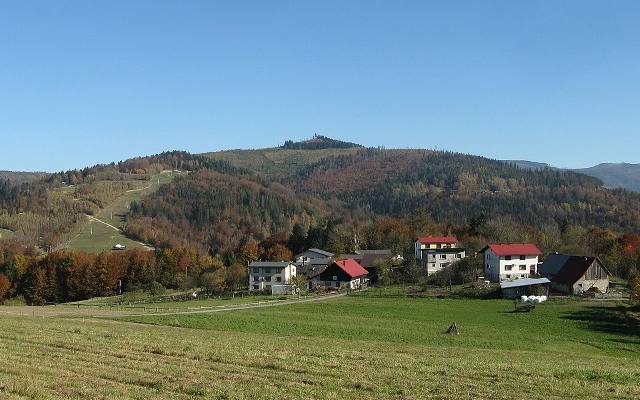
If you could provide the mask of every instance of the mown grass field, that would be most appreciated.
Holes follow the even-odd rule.
[[[567,398],[612,399],[637,399],[640,395],[640,337],[626,330],[611,304],[599,302],[554,301],[539,306],[531,313],[510,313],[512,302],[426,298],[385,298],[352,296],[323,302],[208,314],[153,316],[111,319],[0,317],[0,399],[36,398],[285,399],[417,399],[432,398],[455,399],[556,399]],[[461,335],[452,337],[444,332],[453,320],[460,326]]]
[[[128,248],[141,248],[145,246],[124,236],[123,233],[112,228],[97,221],[91,221],[82,227],[81,231],[70,241],[67,247],[76,250],[81,250],[87,252],[99,252],[113,249],[113,245],[120,244],[124,245]]]

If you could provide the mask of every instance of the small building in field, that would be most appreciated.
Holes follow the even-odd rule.
[[[543,253],[533,244],[508,243],[508,244],[501,243],[499,244],[490,244],[480,251],[483,255],[484,270],[486,278],[492,282],[498,282],[526,278],[537,275],[538,256]]]
[[[297,269],[293,263],[284,261],[276,262],[255,261],[250,263],[248,268],[249,276],[249,291],[266,290],[272,291],[272,285],[279,285],[288,284],[292,277],[296,276]]]
[[[295,285],[287,284],[272,284],[271,287],[271,294],[274,295],[291,295],[296,293],[297,291]]]
[[[548,296],[550,280],[546,278],[524,278],[522,279],[518,279],[511,281],[504,281],[500,283],[501,291],[504,298],[511,299],[519,298],[521,296],[528,296],[533,294],[538,295],[543,295]],[[540,286],[540,289],[535,288]]]
[[[368,273],[366,269],[356,261],[352,259],[345,259],[332,262],[323,272],[313,278],[313,287],[337,288],[335,289],[344,288],[357,289],[366,285],[368,281]]]
[[[454,236],[423,236],[416,239],[415,246],[415,253],[416,261],[425,268],[428,275],[438,272],[449,265],[466,257],[465,249],[459,246],[458,239]]]
[[[610,273],[598,257],[560,254],[556,253],[548,255],[540,269],[540,274],[550,279],[552,289],[562,293],[578,295],[586,292],[591,289],[603,293],[608,292]]]

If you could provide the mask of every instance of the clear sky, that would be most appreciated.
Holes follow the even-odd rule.
[[[156,1],[62,1],[1,0],[0,5],[0,169],[57,171],[174,149],[201,152],[221,149],[270,147],[318,133],[371,146],[437,148],[507,159],[527,159],[567,167],[582,167],[604,162],[640,162],[640,1],[554,1],[348,1]]]

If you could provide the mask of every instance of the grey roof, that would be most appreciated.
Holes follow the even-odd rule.
[[[251,263],[250,262],[249,267],[279,267],[284,268],[293,263],[290,262],[284,261],[277,262],[269,261],[255,261]]]
[[[322,258],[317,258],[311,259],[307,261],[302,262],[298,262],[294,263],[298,266],[307,265],[326,265],[330,264],[333,260],[329,257],[324,257]]]
[[[538,272],[544,275],[555,275],[559,272],[569,259],[570,255],[555,253],[548,255],[545,259],[544,263],[539,267]]]
[[[550,280],[546,278],[525,278],[521,279],[517,279],[512,281],[502,282],[500,284],[501,289],[511,288],[516,287],[528,286],[540,284],[546,284],[550,283]]]
[[[356,254],[367,255],[387,255],[391,257],[392,253],[391,249],[364,249],[362,250],[356,250],[355,252]]]
[[[319,249],[315,248],[311,248],[311,249],[306,250],[309,251],[322,255],[326,257],[331,257],[335,254]]]
[[[328,268],[328,264],[306,264],[303,266],[298,266],[297,271],[298,274],[302,274],[308,278],[312,278],[322,273]]]

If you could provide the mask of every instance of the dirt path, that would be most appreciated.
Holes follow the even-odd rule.
[[[313,302],[330,300],[346,296],[346,293],[340,293],[331,295],[317,296],[310,298],[295,299],[276,302],[272,301],[255,303],[250,303],[232,306],[219,306],[219,308],[212,309],[192,310],[187,309],[183,311],[169,312],[145,313],[134,313],[124,314],[120,313],[116,315],[111,314],[106,316],[110,318],[117,317],[130,317],[153,316],[165,316],[178,315],[199,314],[214,313],[259,308],[273,307],[287,305],[300,304]],[[93,315],[93,317],[99,318],[103,315]]]

